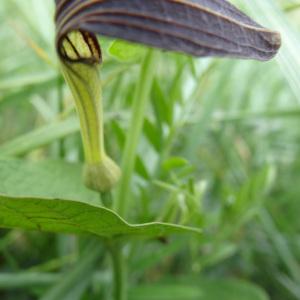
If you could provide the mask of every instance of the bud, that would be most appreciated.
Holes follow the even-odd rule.
[[[119,180],[121,173],[119,166],[111,159],[106,155],[101,162],[92,164],[85,164],[84,171],[84,181],[86,186],[91,189],[97,191],[104,193],[110,191],[116,184]]]

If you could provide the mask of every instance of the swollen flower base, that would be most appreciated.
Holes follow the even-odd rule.
[[[87,187],[93,190],[104,192],[110,191],[115,185],[118,181],[121,175],[120,169],[116,163],[111,159],[107,156],[105,156],[100,163],[85,164],[84,171],[84,182]]]

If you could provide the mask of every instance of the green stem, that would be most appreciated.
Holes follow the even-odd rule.
[[[63,81],[61,77],[59,75],[57,85],[58,107],[58,111],[60,117],[61,116],[63,112],[64,108],[63,97]],[[63,159],[65,157],[64,142],[64,138],[60,138],[62,139],[59,139],[59,157]]]
[[[114,289],[113,291],[114,295],[114,300],[127,300],[127,278],[126,267],[123,254],[121,245],[120,245],[116,243],[110,245],[110,251],[112,259],[113,266],[114,284]]]
[[[130,183],[134,170],[137,146],[142,130],[148,101],[154,75],[155,66],[157,66],[157,62],[155,62],[155,54],[153,50],[149,50],[145,57],[141,67],[139,78],[139,82],[137,83],[133,101],[133,105],[131,121],[126,142],[125,148],[122,159],[122,168],[123,175],[121,179],[114,204],[114,208],[121,216],[125,217],[130,205],[129,201],[131,197],[130,192]]]

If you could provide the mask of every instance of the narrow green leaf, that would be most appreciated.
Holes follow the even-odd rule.
[[[182,157],[171,157],[169,158],[163,162],[163,167],[166,171],[170,171],[177,168],[181,168],[186,166],[188,165],[188,161]]]
[[[0,273],[0,290],[16,289],[21,288],[23,289],[27,287],[47,286],[51,284],[53,284],[62,279],[60,274],[50,273],[25,272],[19,272],[17,273]]]
[[[14,139],[0,146],[0,156],[17,156],[25,154],[33,150],[46,145],[58,139],[62,138],[78,131],[79,131],[79,124],[78,120],[74,118],[71,118],[66,120],[60,121],[46,125]]]
[[[126,41],[116,40],[111,45],[108,50],[110,55],[114,57],[123,62],[129,62],[137,60],[142,58],[145,54],[145,47],[141,45],[127,42]]]
[[[138,155],[136,158],[135,167],[135,171],[142,177],[146,180],[150,180],[150,178],[151,178],[146,166],[145,165],[141,157],[141,156]]]
[[[48,83],[54,80],[57,80],[57,73],[56,73],[52,71],[50,72],[42,72],[34,74],[30,74],[25,76],[16,76],[13,78],[10,77],[5,80],[0,81],[0,91],[2,92],[7,90],[24,89],[24,87],[28,87],[36,85],[40,85],[46,83]]]
[[[168,100],[160,85],[159,81],[156,79],[153,80],[152,95],[151,99],[153,107],[153,108],[157,121],[157,122],[160,126],[158,127],[162,127],[162,123],[165,123],[169,125],[172,123],[172,109],[170,105],[168,104]]]
[[[144,132],[149,142],[157,152],[161,151],[162,143],[160,132],[156,126],[148,119],[145,119],[144,124]]]
[[[253,284],[236,280],[216,280],[198,279],[188,283],[182,283],[178,282],[176,283],[141,286],[135,288],[131,290],[129,300],[205,300],[220,300],[218,299],[227,300],[265,300],[269,299],[265,292]]]

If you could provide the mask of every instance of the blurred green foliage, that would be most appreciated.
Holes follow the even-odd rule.
[[[277,58],[267,63],[221,59],[194,59],[183,55],[156,51],[155,74],[151,87],[151,95],[138,148],[134,176],[131,183],[129,218],[130,223],[167,222],[203,228],[203,236],[180,236],[159,240],[135,240],[127,244],[126,251],[130,273],[131,299],[180,299],[225,299],[233,300],[232,291],[238,291],[238,299],[264,299],[285,300],[300,299],[300,200],[300,129],[300,8],[299,0],[235,0],[236,4],[265,25],[280,31],[283,38],[283,47]],[[20,158],[29,162],[59,159],[77,163],[83,161],[83,153],[76,116],[71,96],[58,69],[54,47],[53,0],[2,0],[0,8],[0,155],[1,159]],[[110,263],[99,246],[95,251],[95,242],[86,237],[2,229],[0,243],[0,298],[4,300],[46,299],[69,300],[84,299],[88,300],[109,298],[111,277]],[[104,58],[101,74],[103,83],[106,128],[105,134],[109,152],[117,161],[121,161],[131,116],[134,88],[139,81],[139,70],[145,48],[100,37]],[[66,190],[73,188],[66,183]],[[0,170],[0,178],[6,175]]]

